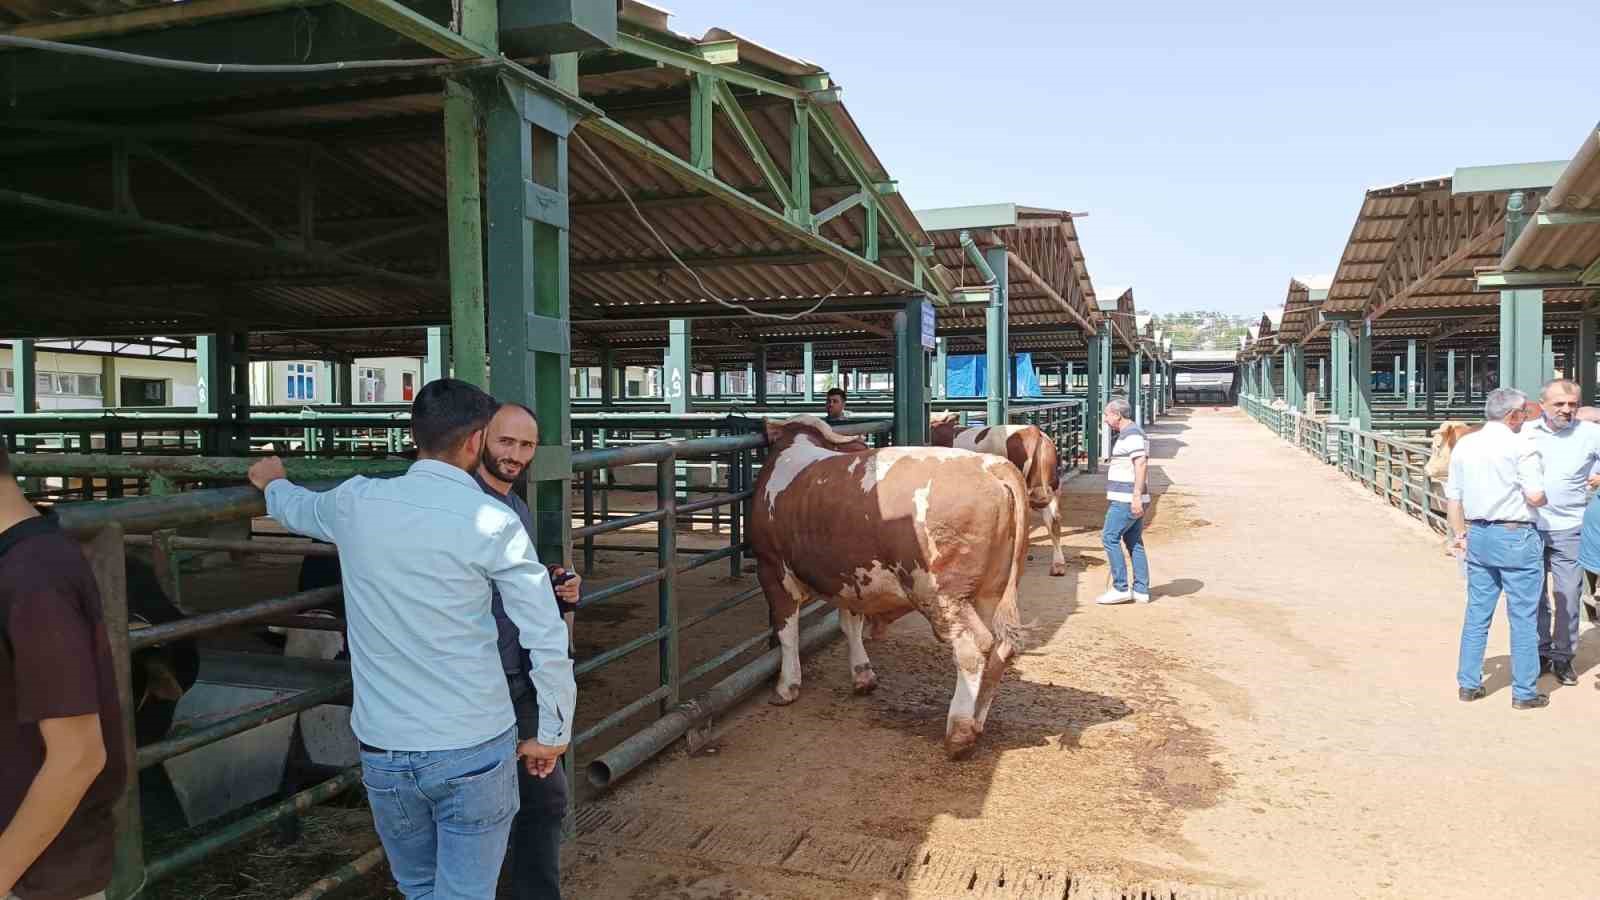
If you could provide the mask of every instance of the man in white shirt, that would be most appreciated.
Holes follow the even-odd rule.
[[[266,496],[268,513],[289,531],[338,544],[355,693],[351,725],[361,745],[362,774],[374,820],[398,887],[411,900],[485,900],[494,896],[513,818],[519,808],[516,767],[520,758],[540,778],[550,775],[571,738],[576,690],[566,626],[558,611],[549,576],[518,517],[505,504],[485,494],[473,478],[497,403],[481,390],[457,379],[439,379],[421,388],[412,407],[412,429],[419,459],[403,476],[389,479],[354,478],[323,494],[288,483],[280,460],[268,457],[251,468],[250,479]],[[517,743],[514,712],[498,648],[490,587],[497,589],[526,653],[539,713],[536,737]]]
[[[1526,395],[1512,388],[1500,388],[1489,393],[1485,407],[1486,425],[1479,431],[1461,438],[1452,455],[1445,492],[1455,551],[1466,560],[1468,575],[1466,612],[1461,635],[1457,677],[1460,699],[1466,703],[1486,696],[1481,677],[1487,637],[1497,600],[1504,591],[1510,630],[1513,708],[1534,709],[1548,706],[1548,696],[1535,690],[1539,672],[1536,610],[1544,589],[1543,543],[1535,527],[1535,510],[1547,504],[1537,444],[1519,432],[1526,419]]]
[[[1581,402],[1579,385],[1560,378],[1545,384],[1541,394],[1542,417],[1529,423],[1524,430],[1538,446],[1548,504],[1537,509],[1538,528],[1544,545],[1544,559],[1554,607],[1541,595],[1537,616],[1541,670],[1551,672],[1563,686],[1579,683],[1572,662],[1577,644],[1584,579],[1578,560],[1584,515],[1590,489],[1600,485],[1600,424],[1575,418]]]

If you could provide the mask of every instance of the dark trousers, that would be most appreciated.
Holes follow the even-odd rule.
[[[560,900],[560,850],[563,823],[568,801],[568,788],[564,768],[559,765],[546,778],[539,778],[528,773],[519,761],[517,768],[521,806],[512,823],[507,852],[510,883],[509,897],[519,900]],[[538,716],[537,695],[526,675],[507,675],[517,722],[518,742],[537,737]]]

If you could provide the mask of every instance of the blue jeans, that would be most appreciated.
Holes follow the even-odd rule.
[[[362,751],[363,780],[379,834],[397,884],[407,900],[491,900],[495,895],[512,821],[519,808],[514,727],[485,743],[459,750],[419,752],[394,751],[384,752]]]
[[[1459,650],[1458,686],[1469,691],[1481,687],[1487,635],[1500,594],[1504,591],[1509,624],[1513,699],[1526,701],[1536,696],[1536,683],[1539,671],[1536,613],[1544,592],[1543,540],[1533,527],[1508,528],[1498,525],[1473,525],[1469,527],[1466,558],[1468,574],[1467,603]]]
[[[1108,504],[1102,536],[1103,543],[1111,570],[1114,589],[1126,592],[1129,588],[1127,567],[1123,555],[1122,545],[1126,545],[1133,567],[1133,591],[1142,594],[1149,593],[1149,576],[1147,559],[1142,539],[1142,519],[1133,516],[1130,503],[1111,500]]]

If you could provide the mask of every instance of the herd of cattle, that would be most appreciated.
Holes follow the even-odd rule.
[[[766,424],[770,447],[756,487],[749,538],[782,660],[772,703],[787,704],[799,697],[799,610],[814,598],[838,608],[856,693],[870,693],[878,683],[862,639],[882,637],[889,624],[910,612],[922,613],[938,641],[951,647],[957,676],[946,724],[945,749],[953,759],[970,755],[980,736],[1007,666],[1021,651],[1024,632],[1018,606],[1019,583],[1028,557],[1030,521],[1048,526],[1053,546],[1050,574],[1066,574],[1060,540],[1061,461],[1051,439],[1034,426],[959,428],[954,416],[936,416],[931,423],[936,446],[869,449],[861,438],[838,433],[820,419],[807,416]],[[139,745],[166,737],[180,698],[197,681],[199,657],[194,640],[179,640],[139,651],[132,660]],[[181,618],[148,564],[130,557],[127,564],[130,620],[155,625]],[[329,659],[342,651],[341,633],[277,628],[287,655]],[[306,557],[300,575],[300,591],[338,582],[337,558]]]

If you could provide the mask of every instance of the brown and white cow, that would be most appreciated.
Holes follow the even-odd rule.
[[[1436,428],[1431,437],[1430,455],[1424,466],[1424,472],[1428,477],[1437,481],[1447,478],[1452,451],[1462,437],[1480,430],[1484,423],[1472,423],[1452,420],[1443,422]],[[1541,404],[1529,400],[1522,408],[1528,422],[1543,417]],[[1596,415],[1592,412],[1585,412],[1585,408],[1579,408],[1578,418],[1590,418]]]
[[[856,694],[870,693],[878,683],[861,639],[870,618],[876,628],[912,611],[923,613],[938,640],[952,647],[958,678],[947,718],[945,746],[951,758],[962,758],[973,750],[1008,662],[1022,650],[1017,594],[1027,548],[1025,485],[1014,467],[1002,459],[951,448],[897,447],[869,450],[859,438],[840,434],[816,417],[802,416],[783,423],[767,422],[770,452],[755,487],[751,542],[783,657],[772,702],[781,706],[796,701],[801,683],[798,612],[811,599],[822,599],[839,608]]]
[[[1010,425],[997,428],[981,427],[963,428],[956,413],[946,413],[930,419],[930,442],[933,446],[952,447],[1005,457],[1020,471],[1027,489],[1030,522],[1038,522],[1048,528],[1053,549],[1049,573],[1053,576],[1065,576],[1066,566],[1061,541],[1062,521],[1058,497],[1061,485],[1058,452],[1052,440],[1034,425]]]

